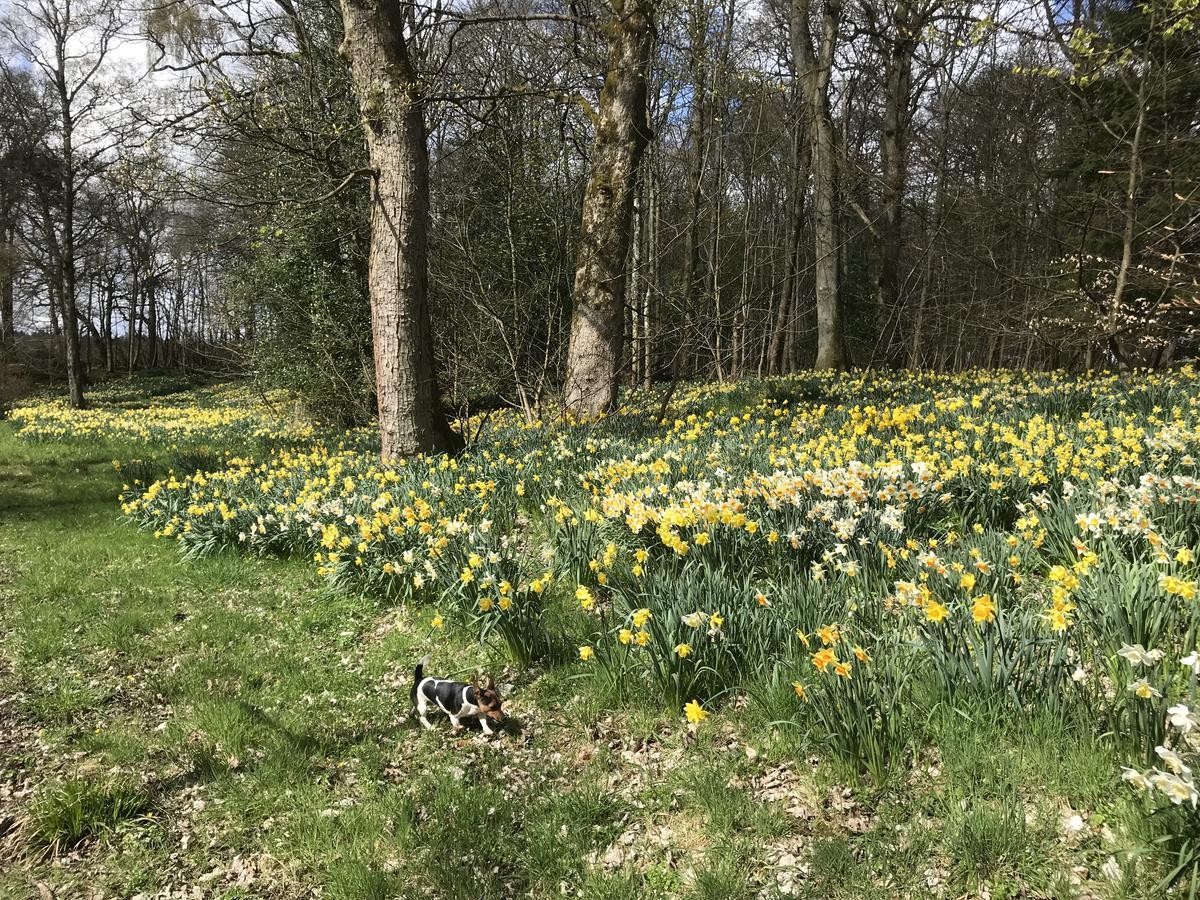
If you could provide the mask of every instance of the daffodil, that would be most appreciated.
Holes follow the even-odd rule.
[[[1160,691],[1144,679],[1138,679],[1127,684],[1127,690],[1142,699],[1160,698],[1162,695]]]
[[[996,607],[990,596],[986,594],[975,599],[972,604],[972,609],[971,613],[973,621],[978,624],[984,624],[994,622],[996,617]]]
[[[1125,644],[1116,653],[1128,661],[1132,667],[1151,667],[1157,664],[1163,657],[1164,653],[1161,649],[1147,650],[1140,644],[1129,645]]]

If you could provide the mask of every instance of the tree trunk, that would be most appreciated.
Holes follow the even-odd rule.
[[[882,186],[882,221],[880,225],[880,260],[876,288],[876,308],[877,338],[882,344],[884,358],[893,368],[902,366],[902,344],[895,344],[883,325],[890,319],[895,319],[900,301],[900,265],[903,238],[902,227],[903,200],[906,183],[907,123],[912,79],[912,65],[916,47],[913,6],[906,0],[897,0],[894,12],[893,37],[885,52],[885,92],[884,115],[880,149],[883,179]]]
[[[819,0],[792,0],[791,39],[795,71],[801,85],[811,137],[812,171],[814,187],[813,218],[815,256],[814,267],[817,322],[817,351],[814,369],[843,369],[846,364],[842,332],[837,215],[837,175],[836,142],[828,93],[841,10],[840,0],[821,0],[821,33],[815,47],[810,24],[812,6]]]
[[[0,352],[5,360],[15,342],[15,326],[14,313],[16,252],[15,243],[15,226],[8,220],[10,213],[5,209],[5,220],[3,230],[0,234],[0,252],[3,256],[0,260]]]
[[[139,350],[139,335],[140,319],[139,312],[140,292],[138,288],[138,280],[135,276],[132,282],[133,286],[129,299],[129,312],[127,324],[127,370],[129,374],[133,373],[138,362]]]
[[[14,210],[4,194],[0,199],[0,254],[0,419],[7,418],[9,366],[15,361],[14,287],[15,279],[15,230],[12,220]]]
[[[110,279],[109,283],[106,285],[105,302],[102,319],[103,332],[102,337],[106,372],[111,375],[114,371],[113,322],[113,314],[116,301],[116,287],[114,281]]]
[[[74,221],[76,193],[73,147],[73,120],[71,112],[71,102],[65,81],[65,64],[60,53],[60,63],[58,85],[62,115],[62,231],[57,271],[63,330],[69,405],[77,409],[85,407],[83,362],[81,358],[76,295],[76,271]]]
[[[1137,216],[1137,196],[1141,166],[1141,146],[1146,118],[1146,101],[1149,60],[1144,59],[1138,82],[1136,116],[1132,139],[1130,143],[1129,164],[1123,210],[1122,251],[1107,319],[1105,336],[1114,355],[1118,354],[1117,338],[1121,325],[1122,307],[1130,270],[1132,266]]]
[[[627,261],[631,238],[631,214],[639,163],[649,139],[645,75],[651,50],[653,10],[649,0],[614,0],[613,17],[607,28],[610,42],[607,73],[601,94],[588,183],[585,189],[573,297],[574,304],[566,364],[565,401],[566,409],[592,416],[616,407],[619,369],[624,335],[624,305]]]
[[[368,272],[381,452],[384,461],[414,454],[452,449],[457,442],[441,407],[435,367],[428,302],[427,237],[429,221],[429,176],[423,101],[405,39],[405,4],[380,0],[341,0],[345,36],[339,52],[349,60],[354,87],[359,102],[373,177],[371,203],[371,237]]]
[[[708,20],[705,0],[693,0],[690,16],[691,70],[693,89],[691,108],[689,166],[687,187],[688,207],[688,220],[685,236],[684,265],[680,281],[681,320],[679,341],[674,358],[674,375],[677,379],[693,373],[692,338],[702,328],[698,316],[705,280],[701,262],[701,228],[704,210],[703,183],[708,134],[707,69],[706,65]]]
[[[633,204],[631,254],[629,281],[630,281],[628,310],[631,341],[630,348],[629,385],[638,386],[641,380],[642,338],[640,327],[640,297],[642,289],[642,249],[643,215],[641,199],[641,187],[640,182],[636,188]]]
[[[802,117],[798,115],[793,135],[792,160],[792,187],[789,211],[787,256],[785,262],[785,275],[780,299],[767,353],[767,374],[785,374],[786,345],[794,314],[796,288],[800,267],[800,254],[803,231],[803,221],[810,154],[806,136],[803,131]]]
[[[157,299],[158,281],[157,275],[152,272],[148,277],[145,293],[147,305],[146,313],[147,341],[149,346],[148,355],[149,368],[154,369],[160,367],[160,340],[159,315]],[[153,267],[153,260],[148,260],[149,265]]]
[[[651,153],[644,168],[647,176],[646,193],[648,209],[646,223],[646,275],[643,280],[645,284],[640,303],[641,334],[643,345],[643,363],[642,386],[647,389],[651,387],[656,374],[655,368],[654,337],[650,329],[653,317],[652,299],[659,286],[658,262],[659,258],[658,236],[659,220],[659,206],[657,182],[657,170]]]

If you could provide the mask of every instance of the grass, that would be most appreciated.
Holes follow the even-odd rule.
[[[987,886],[992,896],[1150,896],[1134,877],[1110,884],[1098,872],[1129,832],[1114,800],[1115,759],[1082,723],[1048,715],[1019,722],[987,710],[964,714],[935,709],[915,726],[912,777],[876,790],[855,786],[779,720],[789,690],[728,707],[692,734],[653,698],[613,698],[564,660],[525,674],[505,669],[500,651],[431,632],[428,616],[329,591],[306,563],[225,555],[193,561],[117,519],[111,446],[23,445],[0,423],[0,698],[0,798],[12,801],[0,820],[0,897],[37,897],[39,882],[65,897],[96,890],[119,896],[196,886],[216,896],[371,898],[403,897],[468,898],[512,897],[665,898],[955,896]],[[432,649],[438,671],[492,670],[507,691],[515,728],[497,740],[424,731],[406,717],[411,662]],[[1068,841],[1058,826],[1064,809],[1087,815],[1088,837]],[[1070,880],[1081,866],[1092,874],[1081,887]]]
[[[44,788],[31,806],[29,821],[29,836],[32,843],[56,852],[71,849],[88,838],[102,836],[115,831],[123,825],[151,819],[151,798],[143,787],[124,780],[114,781],[77,778]]]

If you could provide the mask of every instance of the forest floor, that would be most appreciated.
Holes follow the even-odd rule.
[[[408,714],[413,661],[430,648],[428,615],[330,590],[307,563],[223,554],[193,560],[120,519],[113,447],[24,443],[0,422],[0,897],[323,897],[327,898],[654,897],[1144,897],[1144,886],[1101,874],[1121,843],[1104,825],[1113,810],[1114,757],[1080,728],[1049,713],[1019,720],[985,711],[933,713],[924,727],[927,747],[901,777],[878,789],[856,783],[793,737],[786,724],[741,717],[734,702],[695,730],[649,703],[614,703],[569,665],[518,672],[475,642],[439,634],[433,670],[461,675],[481,666],[496,673],[511,721],[501,735],[453,734],[444,720],[427,732]]]

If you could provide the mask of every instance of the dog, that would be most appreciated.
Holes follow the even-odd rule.
[[[503,727],[505,717],[501,707],[501,701],[493,678],[489,675],[485,687],[480,687],[477,677],[466,683],[424,675],[424,669],[430,662],[430,656],[426,655],[415,666],[413,685],[410,696],[414,707],[423,726],[430,730],[434,727],[427,717],[427,711],[434,705],[449,717],[452,725],[456,730],[463,727],[463,719],[476,718],[485,734],[490,735],[495,734],[490,723],[495,723],[497,727]]]

